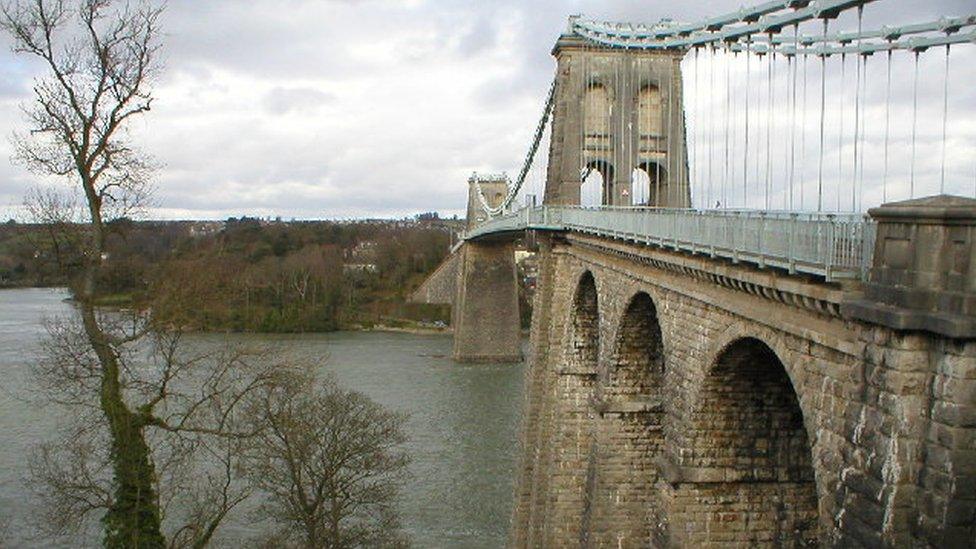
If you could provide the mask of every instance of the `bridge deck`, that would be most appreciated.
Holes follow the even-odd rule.
[[[864,278],[871,263],[876,227],[868,217],[857,214],[801,213],[746,210],[705,210],[638,207],[603,207],[537,206],[495,217],[474,228],[465,236],[465,240],[475,240],[502,233],[528,230],[573,231],[709,256],[754,264],[760,267],[778,267],[793,273],[803,273],[822,276],[829,281],[841,278]]]

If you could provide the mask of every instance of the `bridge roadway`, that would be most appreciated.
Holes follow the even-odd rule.
[[[869,217],[858,214],[812,213],[748,210],[707,210],[642,207],[625,207],[535,206],[494,217],[470,230],[464,237],[464,241],[477,241],[529,230],[575,232],[730,260],[734,263],[748,263],[761,267],[777,267],[789,272],[822,276],[827,281],[848,278],[864,279],[870,267],[877,227]]]

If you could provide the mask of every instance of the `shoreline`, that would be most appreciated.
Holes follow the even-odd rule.
[[[442,328],[426,327],[396,327],[390,326],[379,325],[371,327],[345,327],[337,331],[364,332],[375,332],[398,333],[404,333],[416,335],[432,335],[449,334],[454,331],[449,327]]]

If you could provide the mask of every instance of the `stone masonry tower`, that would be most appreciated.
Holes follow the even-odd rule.
[[[501,174],[484,175],[475,173],[468,179],[467,226],[468,230],[487,219],[488,215],[484,210],[481,200],[477,196],[479,185],[484,199],[489,206],[494,208],[499,207],[507,196],[508,188],[508,182],[507,177]]]
[[[452,320],[454,335],[453,358],[461,362],[516,362],[522,359],[517,270],[514,257],[514,243],[509,237],[495,240],[480,240],[476,242],[466,242],[459,251],[456,290]],[[503,176],[480,176],[476,174],[469,179],[469,191],[467,211],[467,230],[488,219],[477,194],[480,190],[486,203],[491,207],[499,207],[508,192],[507,178]]]
[[[583,175],[596,170],[603,176],[602,205],[642,204],[666,207],[690,207],[680,65],[684,51],[647,51],[612,49],[594,43],[574,34],[564,34],[558,40],[552,52],[557,61],[556,94],[545,200],[546,204],[580,204],[580,189]]]

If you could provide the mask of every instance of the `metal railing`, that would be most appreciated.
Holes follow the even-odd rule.
[[[844,278],[865,278],[872,258],[876,226],[867,216],[855,214],[806,213],[746,210],[705,210],[634,207],[604,207],[540,206],[526,208],[493,218],[472,229],[464,238],[472,240],[495,234],[528,230],[571,231],[666,248],[757,265],[761,268],[776,267],[792,273],[804,273],[822,276],[829,281]]]

